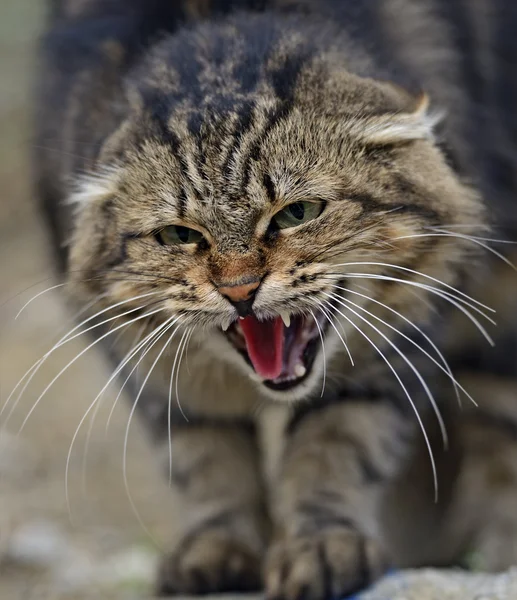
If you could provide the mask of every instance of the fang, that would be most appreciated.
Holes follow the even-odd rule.
[[[291,323],[290,319],[290,315],[287,313],[280,313],[281,318],[286,328],[289,328]]]

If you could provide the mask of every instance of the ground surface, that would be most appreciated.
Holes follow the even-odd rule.
[[[64,364],[86,346],[76,339],[66,352],[49,359],[10,415],[16,396],[6,405],[0,420],[0,600],[46,600],[129,599],[147,597],[157,552],[132,509],[122,474],[122,459],[128,412],[125,402],[115,410],[107,436],[104,427],[116,392],[108,392],[92,433],[86,466],[83,460],[87,422],[78,437],[69,467],[69,503],[65,493],[65,464],[72,437],[86,409],[109,375],[101,355],[89,352],[51,387],[18,437],[17,433],[39,394]],[[35,70],[33,48],[42,20],[42,0],[0,0],[0,411],[14,385],[35,360],[39,359],[67,324],[67,312],[57,289],[39,297],[15,320],[16,313],[31,297],[52,285],[43,231],[31,202],[27,153],[32,146],[29,119],[31,73]],[[174,508],[166,486],[159,474],[137,422],[131,425],[127,459],[128,488],[141,519],[159,545],[164,545],[174,524]],[[465,600],[476,597],[508,600],[517,598],[517,574],[489,582],[485,590],[477,580],[470,584],[436,574],[388,580],[371,599],[442,600]]]

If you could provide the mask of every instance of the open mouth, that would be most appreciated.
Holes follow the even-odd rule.
[[[264,381],[265,385],[276,390],[285,390],[295,387],[305,379],[311,371],[317,351],[319,339],[318,325],[312,316],[292,316],[286,323],[279,317],[262,321],[253,316],[249,316],[233,323],[226,332],[228,339],[247,361]]]

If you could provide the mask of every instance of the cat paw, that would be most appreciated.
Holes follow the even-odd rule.
[[[360,590],[382,575],[386,568],[387,564],[377,543],[352,530],[342,529],[333,529],[315,535],[285,540],[274,545],[269,551],[266,562],[265,574],[266,596],[271,600],[325,600],[342,597]]]
[[[204,532],[179,544],[174,552],[166,556],[161,565],[158,576],[157,593],[163,596],[182,594],[204,594],[228,592],[246,592],[257,591],[262,588],[261,567],[261,559],[239,541],[220,532]]]

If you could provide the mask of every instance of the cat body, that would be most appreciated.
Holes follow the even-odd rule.
[[[502,4],[390,0],[358,3],[333,1],[201,2],[66,0],[55,5],[52,28],[44,40],[37,115],[38,147],[34,161],[36,185],[52,234],[57,261],[75,300],[92,304],[100,339],[120,331],[114,354],[115,374],[128,381],[131,402],[147,424],[181,507],[177,538],[160,574],[160,590],[167,593],[198,593],[265,588],[274,598],[325,598],[353,592],[382,574],[388,565],[451,564],[472,548],[478,551],[486,568],[499,569],[517,561],[517,409],[513,384],[517,353],[513,304],[517,287],[504,263],[485,259],[488,223],[510,238],[515,232],[516,153],[513,68],[517,59],[510,23],[517,23],[517,10]],[[279,446],[268,492],[261,457]],[[488,306],[496,308],[504,327],[494,330]],[[470,386],[458,376],[470,371]],[[500,346],[489,350],[491,336]]]

